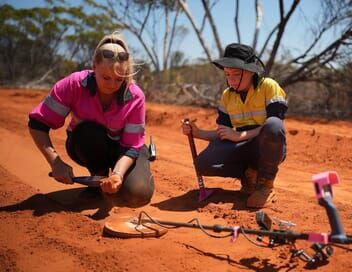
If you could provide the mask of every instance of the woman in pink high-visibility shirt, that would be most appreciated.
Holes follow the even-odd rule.
[[[149,202],[154,190],[154,184],[149,165],[149,153],[144,144],[145,106],[145,98],[141,89],[134,83],[133,78],[134,73],[132,59],[126,43],[119,34],[114,33],[104,37],[99,43],[95,50],[92,63],[93,69],[73,73],[56,83],[46,98],[30,112],[28,125],[30,133],[39,149],[51,166],[52,175],[57,181],[68,184],[72,184],[73,171],[72,167],[62,160],[52,144],[49,134],[49,129],[56,129],[63,126],[67,115],[71,113],[71,120],[67,129],[66,149],[68,154],[74,161],[88,169],[91,175],[103,175],[109,177],[102,180],[100,187],[103,192],[113,194],[118,192],[130,205],[137,206],[143,205]]]

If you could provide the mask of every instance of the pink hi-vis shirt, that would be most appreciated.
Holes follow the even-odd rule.
[[[72,131],[76,125],[83,121],[91,121],[103,125],[107,130],[108,137],[119,142],[121,146],[131,150],[126,155],[138,155],[140,149],[144,143],[145,117],[145,97],[143,92],[136,84],[132,83],[127,86],[123,84],[116,94],[116,99],[110,106],[108,110],[104,112],[96,90],[96,84],[94,72],[90,70],[83,70],[85,71],[75,72],[56,83],[46,98],[36,107],[30,112],[29,117],[45,124],[51,128],[56,129],[63,126],[67,115],[71,113],[71,120],[67,130]]]

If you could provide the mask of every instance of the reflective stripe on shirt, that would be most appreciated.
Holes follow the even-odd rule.
[[[70,108],[60,103],[55,100],[49,95],[44,99],[43,103],[53,111],[58,114],[64,117],[66,117],[70,111]]]
[[[126,124],[124,130],[124,132],[131,133],[140,133],[144,132],[145,128],[144,130],[144,124]]]
[[[262,110],[258,111],[246,112],[235,114],[231,114],[230,117],[232,119],[241,119],[250,118],[256,116],[265,116],[266,114],[266,110]]]

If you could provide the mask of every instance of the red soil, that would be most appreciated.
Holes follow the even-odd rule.
[[[48,177],[49,166],[36,148],[27,131],[27,114],[47,93],[37,90],[0,90],[0,175],[0,271],[212,271],[236,271],[240,270],[273,271],[305,270],[305,263],[297,258],[291,259],[288,245],[271,249],[256,247],[241,236],[235,243],[230,243],[230,238],[216,239],[207,236],[199,230],[182,228],[171,230],[163,237],[139,239],[118,239],[104,236],[102,232],[104,222],[120,216],[135,216],[143,210],[160,219],[185,222],[198,217],[203,224],[240,225],[251,228],[257,228],[255,221],[255,211],[245,209],[245,200],[238,193],[240,186],[238,180],[221,178],[205,178],[207,187],[218,188],[216,194],[204,205],[199,206],[197,202],[197,185],[187,138],[181,133],[180,120],[186,117],[197,118],[200,126],[211,128],[215,122],[216,114],[214,110],[169,105],[147,104],[147,140],[151,134],[157,147],[157,160],[151,164],[155,178],[156,190],[150,205],[136,209],[125,207],[110,197],[85,198],[77,197],[83,186],[61,184]],[[293,230],[297,232],[330,232],[326,212],[317,204],[311,182],[311,175],[332,169],[338,172],[341,183],[334,187],[334,201],[339,210],[346,232],[352,233],[351,219],[352,215],[350,198],[352,194],[352,123],[346,122],[304,121],[288,118],[286,122],[288,147],[288,157],[281,167],[276,182],[278,201],[272,206],[263,210],[271,217],[292,221],[296,224]],[[352,268],[352,253],[348,250],[336,247],[333,255],[325,265],[320,267],[321,271],[343,270],[348,271]],[[69,159],[64,150],[65,129],[51,132],[54,144],[62,158],[73,165],[76,176],[88,173]],[[299,240],[296,246],[305,248],[311,255],[310,244]],[[196,141],[198,151],[205,147],[206,142]]]

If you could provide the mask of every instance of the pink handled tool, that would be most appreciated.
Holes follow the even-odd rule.
[[[199,188],[199,194],[198,201],[201,202],[205,200],[211,195],[214,193],[214,190],[205,188],[203,177],[200,175],[195,166],[196,175]],[[194,165],[197,155],[197,153],[195,144],[192,132],[188,135],[188,137],[189,143],[192,155],[193,163]],[[184,119],[184,123],[189,125],[189,119]]]

